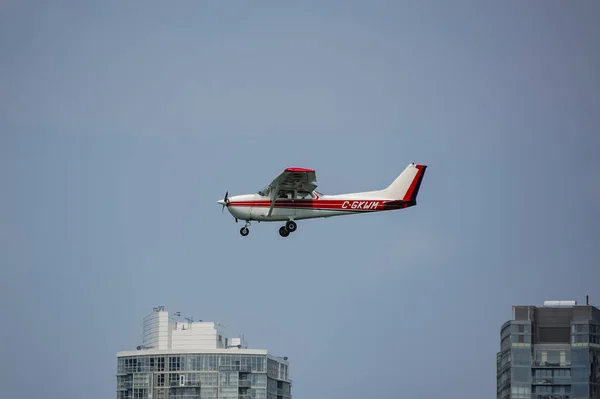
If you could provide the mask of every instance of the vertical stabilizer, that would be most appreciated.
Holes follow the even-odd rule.
[[[382,191],[387,197],[395,200],[399,200],[416,203],[416,199],[427,167],[426,165],[417,165],[411,162],[402,172],[387,188]]]

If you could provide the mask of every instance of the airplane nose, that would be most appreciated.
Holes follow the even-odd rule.
[[[226,205],[225,201],[222,199],[218,201],[217,202],[217,203],[224,206],[225,205]]]

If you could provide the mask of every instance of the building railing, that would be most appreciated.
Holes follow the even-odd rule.
[[[500,383],[497,389],[500,391],[506,387],[511,385],[511,378],[506,378],[508,379]]]
[[[551,385],[570,385],[571,383],[571,378],[569,377],[533,377],[532,384],[542,385],[546,384]]]
[[[571,366],[571,362],[562,362],[564,363],[558,362],[550,362],[534,361],[533,364],[534,367],[555,368],[567,368]]]
[[[127,381],[122,381],[118,383],[118,390],[123,390],[132,389],[133,387],[133,381],[129,380]]]
[[[201,386],[200,381],[188,381],[186,380],[182,385],[181,382],[178,380],[173,380],[175,381],[170,381],[169,384],[170,387],[199,387]]]
[[[249,380],[238,380],[238,386],[242,388],[247,388],[251,387],[251,381]]]
[[[512,366],[511,362],[507,362],[500,366],[499,370],[498,368],[498,373],[500,373],[500,374]]]
[[[232,365],[230,366],[219,366],[218,369],[220,371],[237,371],[245,373],[249,373],[253,370],[251,370],[251,366],[241,365]]]

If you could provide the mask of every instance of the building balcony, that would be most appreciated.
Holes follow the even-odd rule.
[[[500,391],[502,390],[506,387],[510,387],[511,385],[511,380],[509,377],[508,379],[500,383],[497,388],[499,392]]]
[[[535,361],[532,365],[534,367],[541,368],[539,367],[546,368],[567,368],[571,367],[571,363],[570,362],[566,362],[562,363],[558,362],[554,363],[550,362]]]
[[[570,377],[544,377],[546,378],[538,377],[534,377],[532,381],[532,384],[537,385],[570,385],[572,381]]]
[[[244,373],[251,373],[251,366],[233,365],[229,366],[219,366],[218,369],[220,371],[238,371]]]
[[[238,386],[241,388],[247,388],[251,387],[251,381],[249,380],[238,380]]]
[[[511,362],[507,362],[503,364],[498,368],[497,369],[497,373],[500,374],[512,366]]]
[[[132,389],[133,387],[133,382],[131,381],[127,381],[125,382],[120,382],[118,385],[118,390],[125,390]]]
[[[182,381],[176,380],[174,381],[169,381],[169,382],[168,386],[173,387],[200,387],[200,381],[186,381],[183,383],[180,382]]]

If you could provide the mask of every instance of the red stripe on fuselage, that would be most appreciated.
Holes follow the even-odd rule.
[[[287,208],[310,209],[317,210],[321,209],[326,210],[372,211],[380,211],[406,208],[412,204],[401,201],[395,201],[387,205],[385,200],[286,200],[275,202],[274,208]],[[267,200],[259,200],[255,201],[246,201],[230,202],[227,206],[267,208],[271,206],[271,202]]]

